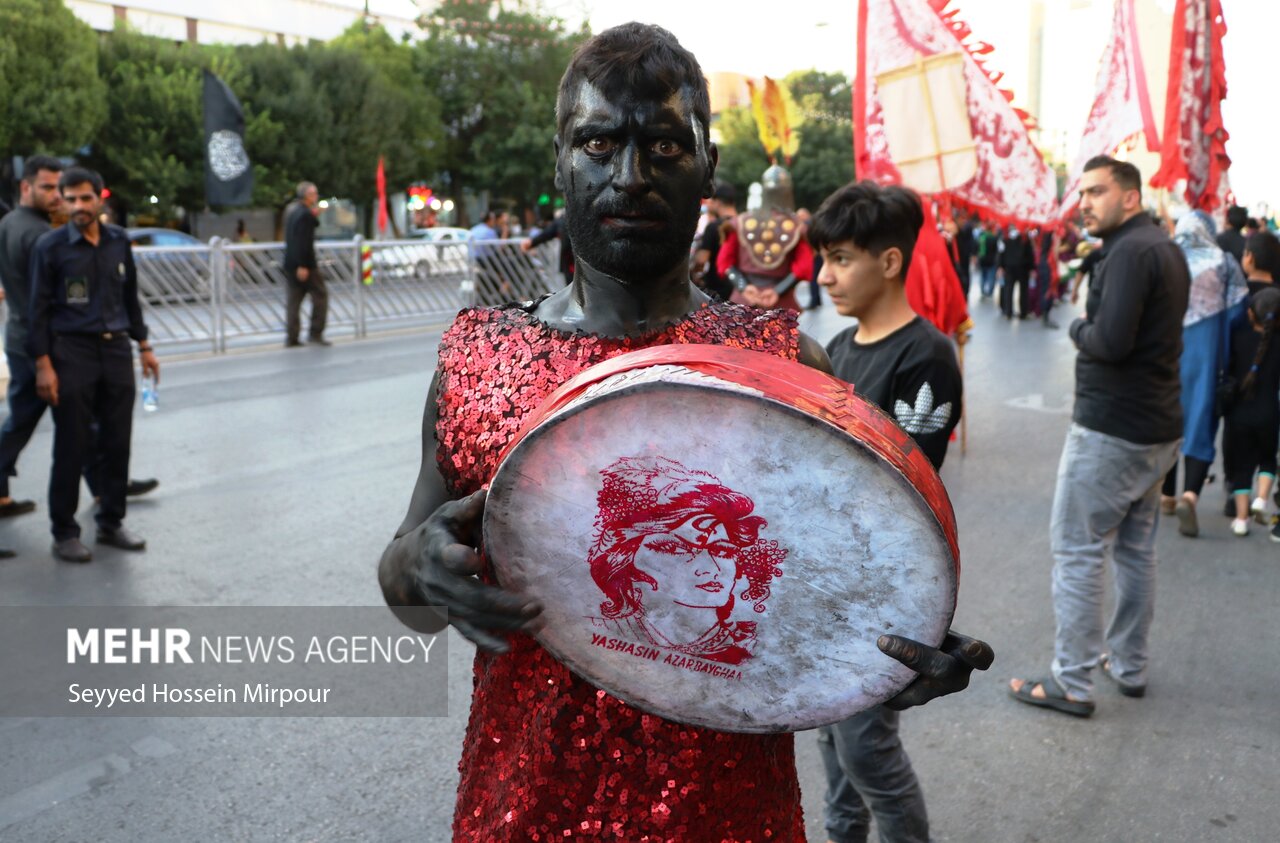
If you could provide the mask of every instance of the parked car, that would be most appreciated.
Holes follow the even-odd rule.
[[[372,241],[374,274],[383,278],[412,278],[418,281],[460,281],[466,277],[468,268],[468,249],[469,231],[461,228],[431,228],[412,231],[402,241]]]
[[[127,228],[127,234],[133,246],[149,248],[134,253],[138,277],[139,295],[148,305],[157,306],[208,301],[211,293],[210,267],[207,254],[194,251],[189,247],[204,247],[203,242],[186,233],[166,228]]]
[[[172,229],[164,228],[128,228],[127,233],[133,246],[200,246],[204,244],[192,235]]]

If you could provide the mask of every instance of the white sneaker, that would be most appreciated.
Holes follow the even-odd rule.
[[[1253,518],[1258,524],[1265,525],[1269,525],[1269,520],[1266,513],[1267,505],[1265,500],[1261,497],[1257,497],[1252,502],[1250,509],[1251,514]]]
[[[1249,532],[1248,520],[1238,518],[1232,520],[1231,529],[1233,534],[1239,537],[1247,536]]]

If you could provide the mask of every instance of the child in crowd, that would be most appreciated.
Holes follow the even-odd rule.
[[[1251,297],[1246,320],[1236,325],[1231,337],[1229,371],[1236,384],[1233,397],[1224,417],[1223,455],[1226,478],[1234,498],[1236,508],[1231,530],[1238,537],[1249,533],[1248,518],[1251,513],[1262,522],[1265,517],[1266,501],[1277,471],[1276,453],[1280,427],[1280,342],[1274,342],[1277,322],[1280,318],[1280,290],[1273,287],[1260,290]],[[1257,494],[1250,505],[1255,470],[1259,473]]]

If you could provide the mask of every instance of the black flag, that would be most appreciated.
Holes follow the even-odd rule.
[[[240,103],[228,87],[210,71],[205,70],[203,77],[203,104],[205,141],[206,203],[212,206],[231,206],[248,205],[251,201],[253,182],[252,168],[244,144],[245,121]]]

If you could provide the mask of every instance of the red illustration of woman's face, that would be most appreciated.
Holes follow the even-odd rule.
[[[729,539],[724,525],[709,513],[692,517],[669,532],[647,536],[636,553],[633,563],[638,570],[652,578],[657,585],[652,594],[642,592],[642,603],[658,598],[691,608],[718,609],[730,601],[737,572],[737,557],[742,549]]]

